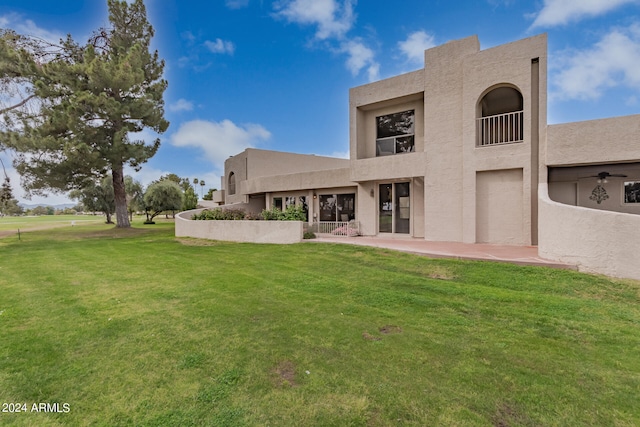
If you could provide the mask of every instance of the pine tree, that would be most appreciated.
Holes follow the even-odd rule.
[[[32,56],[34,67],[23,67],[32,71],[33,95],[43,102],[36,115],[27,114],[19,115],[21,126],[9,134],[8,145],[19,153],[16,162],[16,168],[23,178],[23,184],[27,190],[40,195],[48,190],[63,191],[81,188],[86,182],[95,181],[110,173],[113,181],[117,227],[130,227],[123,170],[126,163],[139,170],[140,166],[156,153],[160,144],[159,138],[151,146],[140,140],[132,140],[132,135],[147,128],[162,134],[170,124],[164,119],[164,107],[163,94],[168,84],[162,77],[164,65],[157,52],[151,53],[149,49],[154,32],[146,17],[146,9],[142,0],[129,4],[125,1],[108,0],[110,28],[97,31],[85,46],[80,46],[69,36],[62,43],[59,51],[49,62],[39,65]]]

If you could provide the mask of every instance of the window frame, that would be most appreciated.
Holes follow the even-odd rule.
[[[376,116],[375,120],[376,128],[376,157],[380,157],[415,152],[415,118],[416,114],[415,109],[409,109],[388,114]],[[403,125],[403,121],[408,122]],[[407,121],[407,114],[409,119]]]
[[[356,215],[355,204],[356,206],[356,193],[334,193],[332,194],[318,194],[318,201],[319,214],[318,218],[319,222],[343,222],[339,216],[340,215],[345,214],[349,216],[349,220],[355,219]],[[329,209],[325,209],[325,204],[328,204]],[[331,219],[327,219],[329,214],[331,215]]]
[[[623,180],[621,185],[622,195],[622,204],[626,206],[640,206],[640,180],[635,179],[631,180]],[[631,190],[636,192],[635,196],[637,201],[631,202],[627,202],[627,187],[628,183],[635,187],[637,185],[638,189]]]

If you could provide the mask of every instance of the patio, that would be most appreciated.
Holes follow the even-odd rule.
[[[422,239],[406,238],[352,237],[336,237],[322,236],[310,241],[319,242],[349,244],[391,249],[406,252],[437,258],[446,258],[466,260],[477,260],[503,262],[521,265],[544,266],[553,268],[577,270],[577,266],[544,259],[538,256],[538,250],[536,246],[519,246],[484,244],[471,244],[455,242],[444,242],[426,241]]]

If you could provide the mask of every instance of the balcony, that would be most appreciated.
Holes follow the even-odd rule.
[[[498,145],[523,142],[523,111],[516,111],[508,113],[489,116],[478,118],[476,122],[477,143],[477,147]]]

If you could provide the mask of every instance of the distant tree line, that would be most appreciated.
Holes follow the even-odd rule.
[[[163,213],[174,216],[175,212],[195,209],[198,204],[197,185],[202,188],[204,181],[197,179],[182,178],[172,173],[162,176],[153,182],[145,189],[141,183],[130,176],[124,176],[127,211],[131,222],[135,213],[142,213],[147,215],[147,221],[151,223],[156,216]],[[100,180],[88,180],[83,184],[82,188],[71,191],[68,196],[79,203],[71,208],[57,209],[50,206],[38,206],[34,208],[26,209],[19,205],[17,201],[10,192],[10,188],[0,195],[6,194],[6,199],[0,196],[0,216],[29,215],[53,215],[87,213],[95,214],[99,213],[106,215],[106,223],[113,224],[113,217],[116,207],[111,175],[106,175]],[[210,190],[204,196],[205,200],[211,200],[215,188]]]
[[[160,177],[144,189],[141,183],[128,176],[124,178],[128,214],[131,221],[134,213],[138,212],[146,214],[148,223],[152,223],[154,218],[161,213],[175,215],[175,212],[196,209],[198,200],[197,193],[189,178],[182,178],[172,173]],[[86,183],[82,189],[72,191],[69,197],[80,202],[80,208],[85,212],[101,212],[105,214],[107,223],[112,223],[112,215],[115,210],[115,201],[111,178],[108,174],[102,180]],[[197,183],[204,182],[196,179]]]

